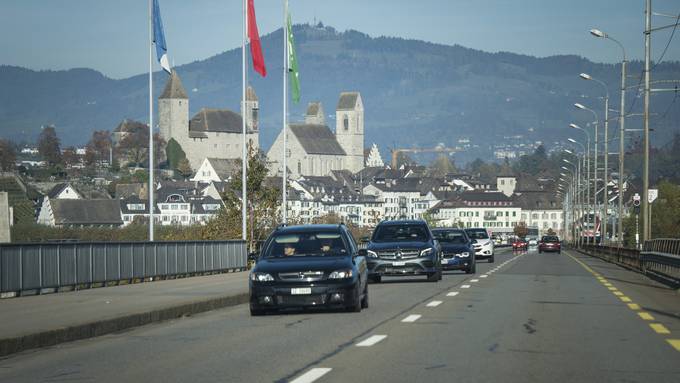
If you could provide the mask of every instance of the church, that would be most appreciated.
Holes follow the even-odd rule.
[[[205,158],[228,159],[242,159],[242,115],[246,115],[246,136],[247,146],[257,150],[259,146],[258,116],[259,106],[257,97],[254,90],[249,86],[246,93],[246,101],[241,103],[241,115],[227,109],[215,109],[203,108],[189,120],[189,100],[179,76],[173,70],[158,101],[159,126],[161,136],[167,141],[174,139],[182,148],[193,169],[198,169]]]
[[[336,107],[336,125],[334,133],[326,124],[323,107],[320,102],[313,102],[308,105],[304,123],[289,123],[287,146],[287,165],[289,177],[295,179],[305,176],[325,176],[336,170],[348,170],[354,173],[361,171],[364,167],[364,109],[362,100],[359,92],[342,92]],[[267,154],[271,175],[282,176],[282,169],[283,135],[281,131]]]

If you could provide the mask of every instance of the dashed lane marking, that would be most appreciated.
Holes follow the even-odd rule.
[[[638,314],[641,319],[650,321],[654,320],[654,317],[650,314],[646,312],[638,312]]]
[[[369,347],[374,345],[383,340],[388,336],[386,335],[374,335],[356,344],[356,346],[361,347]]]
[[[465,284],[467,285],[462,285],[461,288],[466,289],[470,288],[470,285]]]
[[[618,291],[614,291],[613,294],[617,296],[623,296],[624,294],[622,292]]]
[[[486,278],[489,276],[486,274],[482,275],[481,274],[480,278]]]
[[[642,308],[637,304],[633,303],[629,303],[628,306],[631,310],[639,310]]]
[[[449,297],[453,297],[459,294],[459,292],[450,292],[446,295]]]
[[[615,291],[619,290],[617,288],[612,286],[613,287],[609,287],[607,288],[611,291]]]
[[[621,296],[619,297],[622,302],[632,302],[632,301],[629,297],[625,296]]]
[[[403,319],[401,322],[408,323],[412,323],[416,321],[422,317],[422,315],[416,314],[412,314]]]
[[[475,283],[479,281],[479,279],[473,279],[469,282]]]
[[[312,368],[312,369],[290,382],[293,383],[310,383],[315,381],[332,370],[331,368]]]
[[[661,334],[670,334],[670,332],[663,324],[657,323],[652,323],[649,325],[656,333]]]
[[[443,301],[432,301],[428,303],[425,305],[428,307],[435,307],[439,306],[442,302]]]
[[[680,351],[680,339],[667,339],[667,342],[678,351]]]

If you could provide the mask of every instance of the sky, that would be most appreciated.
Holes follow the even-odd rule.
[[[597,62],[617,62],[621,60],[621,51],[613,42],[591,37],[588,31],[595,26],[623,43],[631,59],[643,59],[644,0],[322,0],[289,0],[293,23],[310,23],[320,21],[341,31],[353,29],[375,36],[393,36],[452,45],[456,44],[491,52],[504,51],[544,57],[559,54],[576,54]],[[0,0],[0,64],[20,66],[38,70],[50,69],[93,68],[112,78],[124,78],[148,71],[148,0]],[[171,64],[180,65],[203,59],[241,45],[242,0],[159,0]],[[260,35],[279,29],[283,21],[283,0],[255,0]],[[680,14],[680,0],[653,0],[653,11],[676,15]],[[671,34],[670,30],[653,33],[652,58],[659,58]],[[680,28],[679,26],[663,60],[680,60]],[[655,16],[652,21],[655,27],[675,23],[675,19]]]

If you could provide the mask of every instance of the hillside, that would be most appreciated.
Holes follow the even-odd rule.
[[[367,146],[376,141],[383,148],[395,146],[454,145],[459,138],[468,137],[482,149],[474,155],[486,155],[490,144],[501,141],[507,136],[522,135],[521,141],[545,141],[549,145],[572,134],[566,127],[570,121],[585,124],[589,115],[569,106],[577,101],[602,110],[601,100],[583,98],[585,94],[598,95],[601,91],[597,85],[578,79],[579,72],[586,72],[607,82],[612,94],[611,105],[618,105],[619,66],[593,63],[577,56],[556,56],[541,58],[509,53],[488,53],[455,45],[449,46],[389,37],[373,38],[356,31],[338,32],[330,27],[299,25],[295,28],[302,89],[302,103],[291,106],[291,121],[301,120],[307,101],[321,100],[328,114],[333,114],[339,92],[347,90],[361,91],[365,106]],[[55,124],[64,143],[83,144],[91,131],[97,129],[113,129],[124,117],[147,121],[147,75],[143,74],[122,80],[112,80],[90,69],[38,72],[16,67],[0,66],[0,127],[3,136],[19,141],[34,141],[42,124]],[[239,48],[176,68],[189,94],[192,115],[202,107],[226,107],[238,111],[241,88],[241,53]],[[251,70],[250,77],[260,100],[261,140],[264,147],[270,146],[281,126],[281,29],[261,38],[269,74],[265,80],[255,76]],[[670,137],[680,122],[680,107],[668,108],[674,96],[671,92],[653,97],[652,109],[661,115],[670,110],[656,125],[655,139],[661,141]],[[680,63],[661,63],[655,70],[655,78],[680,78]],[[154,75],[156,97],[162,90],[167,76],[161,72]],[[638,75],[642,65],[634,61],[629,67],[629,74]],[[640,127],[641,118],[630,119],[628,127]],[[642,104],[641,98],[633,111],[640,111]]]

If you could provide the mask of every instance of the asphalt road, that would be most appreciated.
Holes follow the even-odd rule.
[[[230,308],[114,334],[9,356],[0,361],[0,382],[274,382],[283,381],[312,382],[453,382],[680,382],[680,294],[650,282],[640,276],[591,258],[564,251],[561,255],[529,253],[516,256],[503,249],[497,253],[495,264],[479,263],[476,276],[450,272],[438,284],[416,280],[388,279],[386,283],[369,285],[370,308],[360,313],[321,312],[301,312],[250,318],[246,304]]]

